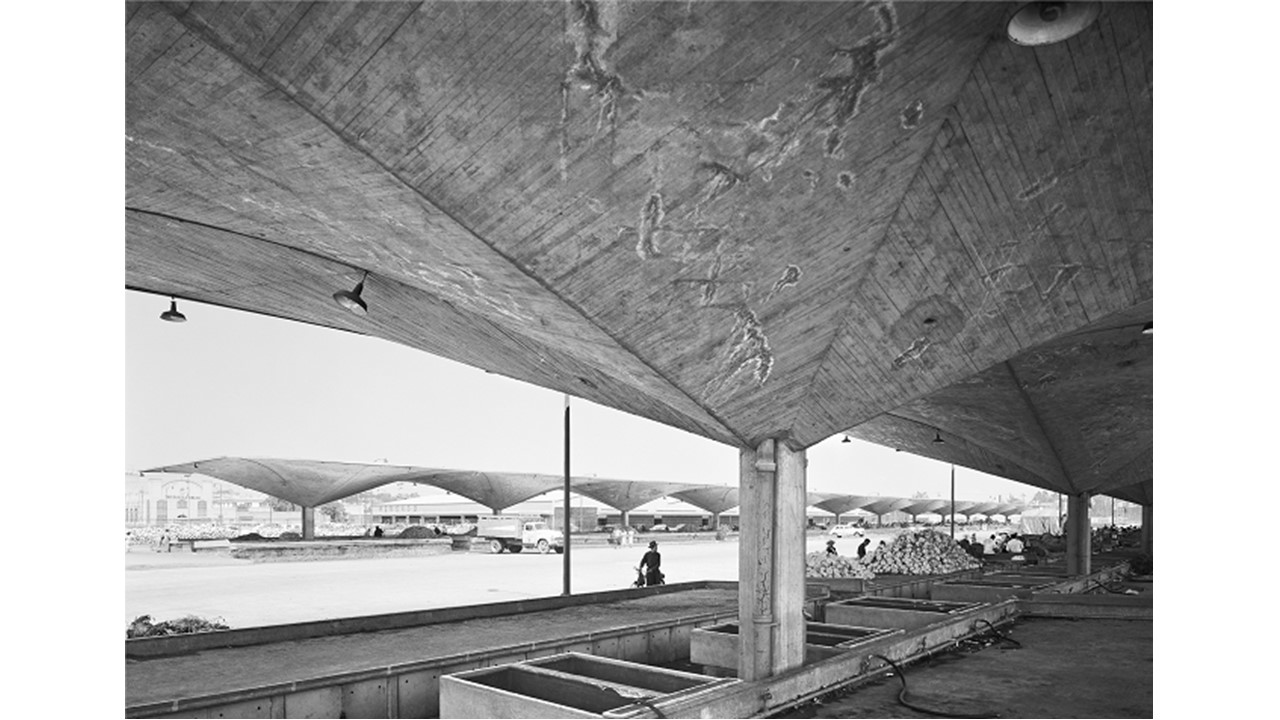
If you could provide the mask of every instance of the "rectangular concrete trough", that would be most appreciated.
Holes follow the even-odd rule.
[[[995,580],[983,579],[941,583],[931,587],[931,599],[952,602],[962,602],[993,603],[1012,598],[1029,599],[1033,593],[1040,592],[1063,582],[1062,580],[1031,580],[1027,579]]]
[[[1044,583],[1049,584],[1065,582],[1072,578],[1064,574],[1044,574],[1028,572],[997,572],[985,575],[977,580],[990,581],[1025,583]]]
[[[684,672],[586,654],[571,652],[528,661],[446,675],[440,678],[439,707],[440,718],[581,718],[626,717],[655,702],[689,697],[739,681]]]
[[[805,663],[809,664],[829,658],[862,645],[901,632],[896,629],[877,628],[814,622],[806,622]],[[736,672],[738,665],[739,637],[739,625],[735,623],[725,623],[707,627],[697,628],[692,631],[690,641],[690,662],[710,669],[715,668],[728,669]]]
[[[979,606],[981,602],[943,602],[908,598],[872,596],[842,600],[828,604],[823,612],[827,623],[864,627],[895,628],[910,631],[930,624],[949,619],[955,615]]]

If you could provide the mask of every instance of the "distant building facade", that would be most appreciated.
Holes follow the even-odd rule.
[[[288,522],[292,516],[294,523],[300,512],[272,511],[265,494],[202,476],[127,473],[125,477],[125,527],[167,526],[195,523]]]

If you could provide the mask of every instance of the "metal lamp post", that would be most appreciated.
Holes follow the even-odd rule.
[[[564,394],[564,415],[563,419],[564,427],[564,476],[563,499],[564,514],[563,533],[563,541],[564,549],[562,562],[563,566],[563,584],[562,595],[567,596],[571,594],[570,558],[571,540],[570,524],[569,520],[571,511],[570,488],[570,409],[569,396]]]

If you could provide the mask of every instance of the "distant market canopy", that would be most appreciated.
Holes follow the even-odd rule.
[[[563,486],[563,476],[543,474],[477,471],[371,463],[367,464],[308,460],[235,458],[225,457],[151,468],[143,473],[199,474],[262,492],[305,507],[316,507],[392,483],[409,482],[438,487],[490,508],[494,513]],[[625,513],[660,497],[674,497],[715,515],[738,506],[738,487],[707,484],[570,477],[570,488],[576,492]],[[837,494],[809,492],[808,504],[838,515],[860,510],[880,515],[899,510],[914,515],[928,512],[950,514],[949,500]],[[981,511],[985,514],[1015,515],[1023,509],[1020,504],[956,500],[956,514]]]

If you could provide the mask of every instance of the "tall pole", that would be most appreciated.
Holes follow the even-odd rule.
[[[951,465],[950,488],[950,500],[951,504],[950,523],[950,528],[951,538],[954,542],[955,536],[955,471],[954,464]]]
[[[570,504],[570,411],[569,396],[564,394],[564,474],[563,505],[564,509],[563,542],[564,546],[563,559],[563,590],[562,595],[567,596],[571,594],[570,569],[570,525],[569,518],[571,509]]]

